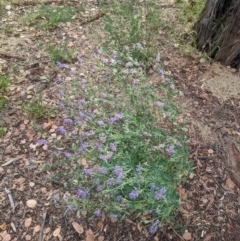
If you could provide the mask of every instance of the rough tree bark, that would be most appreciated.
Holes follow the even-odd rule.
[[[197,45],[200,50],[205,52],[211,57],[225,65],[230,66],[234,68],[240,69],[240,0],[207,0],[205,6],[199,19],[196,25],[197,35]]]

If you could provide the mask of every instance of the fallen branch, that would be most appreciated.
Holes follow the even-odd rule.
[[[13,54],[4,52],[0,52],[0,57],[5,58],[13,58],[17,59],[24,60],[24,58]]]
[[[46,215],[47,217],[47,212],[44,212],[43,215],[41,227],[39,235],[39,237],[38,241],[42,241],[43,239],[43,230],[45,225]]]
[[[97,15],[90,19],[85,21],[86,22],[81,23],[81,26],[91,23],[98,20],[104,16],[106,14],[102,13],[98,13]]]
[[[27,176],[23,173],[21,171],[18,167],[17,169],[20,175],[30,180],[31,181],[44,187],[48,187],[46,185],[39,182]]]
[[[9,189],[5,188],[5,192],[7,193],[10,204],[13,210],[14,213],[15,211],[15,207],[13,199],[11,193]]]

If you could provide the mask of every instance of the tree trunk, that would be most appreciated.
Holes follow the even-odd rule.
[[[205,52],[211,57],[225,65],[230,66],[234,68],[240,69],[240,0],[207,0],[199,20],[196,25],[197,35],[197,46],[200,50]]]

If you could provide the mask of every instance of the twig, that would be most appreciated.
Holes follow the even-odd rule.
[[[9,58],[14,58],[24,60],[24,58],[16,55],[4,52],[0,52],[0,57]]]
[[[17,158],[13,158],[11,159],[5,163],[1,165],[3,167],[9,165],[14,162],[19,160],[20,159],[22,158],[20,157],[15,157]]]
[[[5,192],[7,193],[9,200],[10,203],[13,210],[14,213],[15,211],[15,207],[13,199],[11,193],[9,189],[5,188]]]
[[[81,26],[88,24],[100,19],[101,18],[106,14],[102,13],[98,14],[100,13],[97,14],[97,15],[90,19],[85,21],[86,22],[81,23]]]
[[[39,238],[38,241],[42,241],[43,235],[43,230],[45,225],[46,215],[47,217],[47,212],[44,212],[43,215],[43,219],[42,217],[43,221],[42,219],[41,229],[39,234]]]
[[[37,184],[38,184],[44,187],[48,187],[46,185],[39,182],[29,177],[22,173],[20,169],[18,167],[17,169],[21,176],[22,176]]]

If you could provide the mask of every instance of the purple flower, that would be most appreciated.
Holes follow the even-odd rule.
[[[101,174],[106,174],[107,172],[105,168],[103,167],[98,167],[98,172]]]
[[[158,207],[155,212],[156,212],[157,215],[160,215],[160,209]]]
[[[159,62],[160,60],[160,55],[158,53],[156,57],[156,62]]]
[[[58,94],[62,96],[64,93],[61,89],[60,91],[59,89]]]
[[[162,107],[164,106],[164,103],[160,101],[156,101],[155,104],[156,106],[161,108]]]
[[[48,143],[47,140],[43,139],[37,139],[35,142],[39,145],[46,145]]]
[[[97,121],[97,125],[101,126],[105,124],[104,123],[102,120],[98,120],[100,121]]]
[[[96,65],[92,65],[89,67],[93,70],[96,70],[97,68],[97,66]]]
[[[115,182],[113,178],[108,179],[106,180],[106,184],[107,186],[111,186],[115,184]]]
[[[77,195],[83,198],[85,198],[87,195],[87,190],[83,189],[77,189],[76,192]]]
[[[119,202],[121,202],[122,198],[121,194],[120,196],[119,194],[117,197],[116,195],[116,200]]]
[[[96,148],[101,149],[103,145],[100,143],[95,143]]]
[[[125,66],[126,67],[131,67],[132,65],[132,63],[131,62],[127,62]]]
[[[70,67],[66,64],[62,63],[59,61],[56,62],[56,63],[58,67],[63,68],[67,68]]]
[[[176,146],[181,147],[182,147],[182,146],[181,142],[177,141]]]
[[[152,234],[154,234],[157,230],[158,227],[161,227],[160,223],[159,225],[159,220],[156,220],[149,228],[149,232]]]
[[[117,215],[116,214],[112,214],[108,217],[110,217],[110,219],[117,219]]]
[[[63,124],[72,124],[73,122],[73,120],[69,118],[66,118],[63,120]]]
[[[64,109],[65,105],[63,103],[59,103],[59,107],[60,109]]]
[[[105,156],[104,154],[99,155],[99,158],[104,161],[106,161],[112,157],[113,153],[112,152],[108,152]]]
[[[63,82],[63,78],[59,77],[57,77],[57,83],[62,83]]]
[[[140,43],[136,43],[136,47],[139,49],[142,49],[142,45]]]
[[[101,210],[99,209],[97,209],[94,213],[95,216],[100,217],[101,213]]]
[[[77,102],[79,106],[82,106],[83,102],[84,104],[84,99],[79,99]]]
[[[64,154],[66,158],[70,158],[71,157],[71,153],[67,152],[64,152]]]
[[[112,56],[111,58],[110,56],[109,61],[111,64],[115,64],[116,62],[116,61]]]
[[[103,190],[103,186],[102,185],[98,185],[96,189],[98,191],[96,192],[101,192]]]
[[[110,117],[108,121],[111,123],[115,122],[117,119],[114,117]]]
[[[114,167],[114,172],[113,170],[114,174],[119,175],[121,172],[122,174],[123,169],[122,171],[122,167],[117,165],[117,166]]]
[[[87,142],[83,142],[80,147],[79,147],[77,151],[79,152],[77,153],[82,153],[83,152],[87,149],[88,145],[88,143]]]
[[[121,183],[122,182],[123,174],[124,173],[120,173],[117,177],[115,181],[117,182],[115,183]]]
[[[93,130],[88,131],[84,132],[84,135],[88,137],[94,135],[95,134]]]
[[[77,59],[80,64],[84,63],[83,62],[83,58],[82,60],[81,55],[80,52],[77,56]]]
[[[166,193],[166,188],[164,187],[162,188],[161,188],[155,191],[155,198],[156,200],[160,200],[162,196],[162,195]]]
[[[56,201],[60,200],[60,198],[59,194],[55,194],[53,197],[54,200]]]
[[[170,88],[173,89],[175,89],[175,85],[172,83],[171,85],[170,83]]]
[[[54,172],[51,171],[49,174],[52,179],[55,175]]]
[[[155,151],[159,149],[159,147],[157,146],[153,146],[153,150]]]
[[[84,174],[88,176],[91,176],[93,174],[93,170],[90,168],[86,169],[84,169]]]
[[[117,145],[117,143],[115,142],[111,143],[110,142],[110,146],[109,144],[111,150],[114,151],[116,151]]]
[[[136,188],[132,190],[129,194],[129,198],[132,199],[136,199],[138,197],[139,193],[137,189]]]
[[[160,68],[158,67],[156,70],[158,74],[159,74],[161,78],[164,78],[164,71]]]
[[[61,133],[62,134],[66,134],[67,132],[63,126],[59,126],[58,128],[57,126],[57,131]]]
[[[102,49],[99,49],[95,52],[97,52],[97,54],[102,54]]]
[[[68,204],[67,206],[67,210],[72,210],[73,209],[73,205],[72,204]]]
[[[139,82],[139,80],[137,79],[133,79],[132,82],[132,84],[137,85]]]
[[[150,186],[151,190],[154,190],[156,188],[156,184],[155,183],[151,183]]]
[[[99,138],[99,139],[101,142],[105,142],[106,141],[106,137],[104,133],[102,133]]]
[[[140,172],[142,170],[142,166],[141,165],[137,165],[136,170],[136,171]]]
[[[166,148],[166,152],[169,156],[170,155],[174,152],[174,147],[175,146],[172,145],[168,146],[168,148]]]

